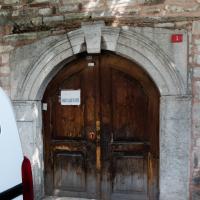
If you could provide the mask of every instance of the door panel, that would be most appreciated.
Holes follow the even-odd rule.
[[[83,55],[78,59],[69,64],[59,72],[49,84],[46,90],[43,101],[48,104],[48,110],[44,112],[45,169],[46,195],[53,195],[70,197],[91,198],[106,200],[157,200],[158,192],[158,181],[159,141],[158,132],[159,128],[158,124],[159,116],[159,92],[150,78],[140,67],[124,58],[108,53],[103,53],[100,55],[94,55],[87,57],[87,55]],[[64,106],[60,104],[60,90],[75,90],[81,89],[81,106]],[[94,67],[88,67],[88,62],[93,62]]]
[[[85,158],[80,153],[70,152],[58,152],[60,153],[55,153],[54,158],[54,173],[55,177],[54,182],[55,188],[63,190],[76,191],[85,191],[86,172],[85,163]]]
[[[111,90],[112,96],[113,123],[112,125],[114,133],[113,137],[114,141],[131,141],[129,140],[136,141],[142,141],[146,138],[144,138],[146,130],[147,114],[148,99],[141,86],[138,82],[126,74],[117,70],[112,70],[112,80],[111,82],[112,86]]]
[[[141,193],[146,193],[147,191],[146,179],[147,179],[146,175],[147,169],[146,163],[144,157],[140,156],[134,156],[118,155],[114,155],[113,158],[113,164],[114,168],[113,173],[113,184],[112,189],[113,187],[113,193],[136,193],[134,192]]]
[[[152,191],[149,180],[151,174],[159,169],[159,168],[151,170],[149,157],[150,153],[158,144],[157,134],[158,134],[158,102],[159,96],[151,84],[151,80],[141,71],[134,67],[133,63],[128,62],[127,60],[114,58],[107,54],[101,56],[100,72],[101,82],[101,117],[102,129],[101,134],[103,155],[102,160],[103,165],[102,170],[102,187],[104,191],[103,198],[101,199],[117,199],[138,200],[157,199],[157,191]],[[157,188],[157,178],[154,182]],[[149,131],[148,124],[152,124]],[[154,98],[158,98],[155,101],[157,104],[154,104]],[[149,117],[153,117],[154,121]],[[106,185],[107,189],[103,186]]]
[[[67,66],[70,68],[63,73],[58,74],[49,86],[49,93],[45,100],[48,104],[48,108],[47,112],[44,112],[45,125],[46,129],[45,131],[46,135],[45,141],[46,157],[45,161],[47,165],[46,170],[47,177],[46,178],[46,193],[49,195],[66,196],[90,198],[96,198],[97,194],[96,187],[96,171],[95,167],[96,159],[96,145],[94,142],[88,141],[87,132],[94,131],[95,117],[95,69],[89,68],[84,68],[85,61],[77,62],[78,68],[77,72],[72,70],[73,66]],[[61,90],[75,90],[80,88],[81,92],[81,106],[75,106],[71,105],[69,106],[61,105],[60,100],[60,96]],[[71,73],[69,74],[70,69]]]

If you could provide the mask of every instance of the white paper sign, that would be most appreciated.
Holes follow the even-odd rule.
[[[81,103],[80,90],[62,90],[61,93],[61,105],[80,105]]]

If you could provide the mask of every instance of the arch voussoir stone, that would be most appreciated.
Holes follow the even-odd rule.
[[[140,65],[150,76],[152,78],[159,89],[161,95],[184,95],[186,92],[182,78],[174,63],[159,47],[146,37],[139,34],[133,31],[127,30],[123,30],[119,28],[106,27],[102,27],[102,49],[111,51],[128,58]],[[41,92],[44,92],[41,89],[41,85],[46,85],[45,79],[49,77],[51,73],[54,74],[55,68],[57,68],[58,64],[69,58],[74,55],[85,52],[87,47],[84,38],[84,33],[82,29],[79,29],[68,33],[65,39],[53,45],[42,54],[34,65],[30,69],[26,76],[21,82],[19,96],[24,99],[35,100],[40,100],[42,96]]]

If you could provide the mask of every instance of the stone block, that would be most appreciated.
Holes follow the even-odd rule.
[[[10,45],[0,45],[0,53],[3,53],[8,52],[14,49],[14,47]]]
[[[37,108],[34,102],[31,103],[30,101],[29,103],[25,102],[13,101],[16,117],[17,121],[20,122],[31,122],[38,118],[37,117],[38,113]]]
[[[43,196],[43,145],[41,129],[42,126],[41,121],[41,106],[40,102],[35,101],[14,101],[13,103],[16,116],[17,123],[20,137],[22,142],[22,148],[24,155],[25,155],[30,159],[32,166],[33,179],[34,189],[37,194],[35,194],[35,199],[41,199],[41,196]],[[32,117],[28,116],[31,115]]]
[[[194,81],[193,84],[193,94],[195,99],[200,100],[200,81]]]
[[[8,63],[9,61],[9,54],[2,54],[1,57],[2,64]]]
[[[67,33],[70,43],[72,47],[73,53],[76,54],[80,53],[84,51],[86,51],[86,47],[85,43],[84,34],[83,30],[77,30]]]
[[[6,76],[0,76],[0,81],[3,87],[4,86],[10,86],[10,76],[9,78],[6,74]]]
[[[193,58],[194,64],[196,64],[200,65],[200,55],[199,54],[195,54]]]
[[[163,115],[164,119],[167,120],[174,120],[172,119],[178,120],[182,119],[183,120],[187,120],[191,119],[191,97],[187,97],[181,96],[182,97],[174,96],[167,96],[169,97],[164,96],[160,98],[162,103],[161,106],[164,105],[165,109],[162,109],[162,112],[166,112]]]
[[[60,6],[58,9],[60,13],[71,12],[75,12],[79,10],[79,8],[78,4],[71,4],[73,5]]]
[[[195,147],[196,145],[199,149],[200,145],[200,138],[197,138],[195,141]]]
[[[200,149],[195,148],[194,152],[193,153],[193,158],[194,156],[193,161],[193,167],[197,169],[200,169]],[[197,175],[195,180],[193,179],[195,182],[195,183],[193,184],[198,185],[200,186],[200,175]]]
[[[4,3],[7,4],[15,4],[20,2],[20,0],[4,0]]]
[[[200,45],[200,39],[195,39],[194,42],[195,45]]]
[[[195,67],[193,70],[193,77],[196,78],[200,78],[200,67]]]
[[[192,25],[192,34],[195,35],[199,35],[200,33],[200,21],[194,21]]]
[[[0,17],[5,17],[9,16],[11,12],[9,11],[11,10],[0,10]]]
[[[38,13],[40,14],[38,15],[44,15],[42,16],[51,15],[53,10],[51,9],[53,8],[41,8],[43,9],[39,9]]]
[[[200,103],[194,103],[192,107],[192,118],[193,124],[192,122],[193,131],[193,135],[196,136],[200,137]]]
[[[42,17],[34,17],[31,19],[33,24],[36,26],[42,25],[43,24]]]
[[[87,52],[90,53],[100,53],[101,51],[101,40],[102,32],[101,30],[103,26],[105,26],[104,22],[102,21],[97,21],[99,22],[89,23],[82,23],[82,28],[84,33],[86,45],[87,47]]]
[[[32,3],[43,3],[50,2],[48,0],[32,0]],[[54,0],[50,0],[53,2],[54,2]]]
[[[67,21],[72,20],[76,20],[80,19],[81,21],[85,19],[87,19],[91,17],[91,14],[89,13],[67,13],[69,14],[64,14],[64,16],[65,20],[69,20]]]
[[[103,27],[105,28],[102,28],[102,49],[109,49],[111,51],[115,51],[117,46],[117,42],[119,37],[120,28],[115,28],[115,30],[111,29],[107,27]]]
[[[18,10],[14,10],[12,13],[12,17],[16,17],[20,15],[20,11]]]
[[[0,74],[9,74],[10,72],[10,67],[7,65],[3,65],[5,66],[0,66]]]
[[[37,37],[37,33],[33,32],[29,32],[31,33],[26,33],[16,34],[8,35],[3,37],[6,42],[17,42],[23,40],[35,40]]]
[[[155,53],[156,56],[159,52],[159,48],[164,51],[164,52],[170,59],[172,63],[176,69],[183,79],[185,87],[187,88],[188,74],[188,68],[187,64],[188,60],[187,61],[188,53],[188,35],[186,31],[177,29],[175,30],[171,30],[164,28],[153,28],[143,27],[145,28],[137,27],[129,27],[129,30],[133,30],[135,32],[148,38],[154,43],[158,45],[157,47],[157,51],[158,53]],[[171,43],[171,35],[174,34],[182,34],[183,36],[183,42],[181,43]],[[154,55],[149,55],[148,58],[153,58]],[[132,45],[136,45],[138,44],[134,44]],[[160,72],[163,73],[165,72]]]
[[[34,126],[33,122],[17,122],[18,129],[21,140],[22,146],[23,154],[29,158],[33,158],[32,157],[34,150],[34,136],[33,132],[34,130]]]
[[[160,128],[161,126],[160,135],[160,150],[161,148],[160,157],[160,177],[162,177],[160,183],[160,200],[170,200],[174,199],[179,200],[188,200],[189,188],[189,152],[190,144],[191,122],[191,97],[181,97],[163,96],[161,99],[161,121]]]
[[[60,15],[58,16],[53,16],[45,17],[43,18],[43,22],[47,24],[55,22],[60,22],[64,21],[64,16]]]
[[[193,132],[193,136],[198,137],[200,137],[200,122],[198,121],[194,122],[193,121],[192,128]]]
[[[176,25],[173,23],[159,23],[154,25],[156,26],[154,27],[159,28],[172,28]]]
[[[196,190],[198,191],[194,190],[192,193],[192,200],[199,200],[200,198],[200,190]]]

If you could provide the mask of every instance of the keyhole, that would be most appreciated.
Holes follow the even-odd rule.
[[[89,135],[89,140],[93,141],[94,139],[95,141],[95,134],[92,130],[90,133],[89,131],[88,137]]]

